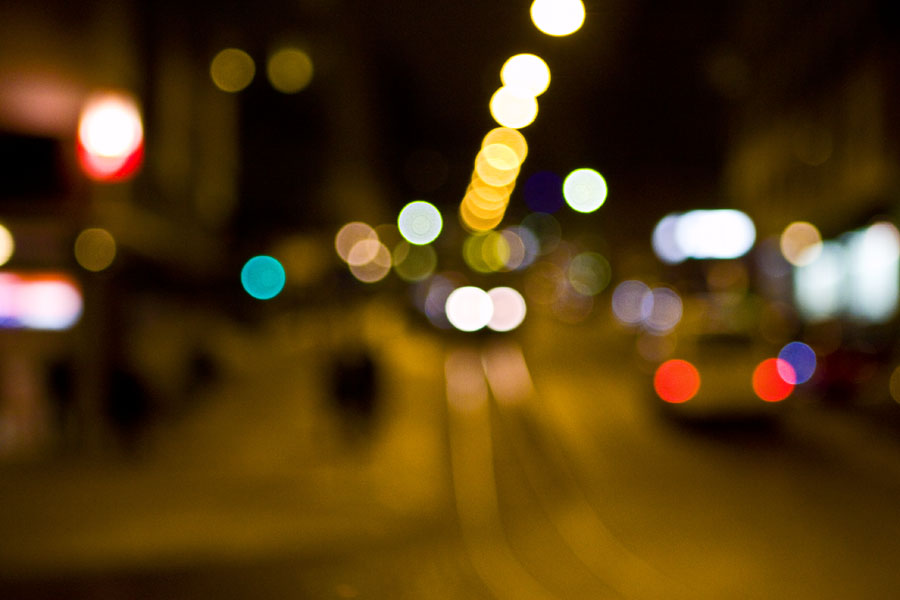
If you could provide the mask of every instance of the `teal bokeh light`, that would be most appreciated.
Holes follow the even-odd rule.
[[[253,297],[259,299],[271,299],[280,293],[284,287],[286,280],[285,271],[279,261],[269,256],[261,255],[252,258],[246,262],[241,272],[241,282],[246,292]]]

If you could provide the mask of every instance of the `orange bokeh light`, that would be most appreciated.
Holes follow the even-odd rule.
[[[673,359],[665,362],[657,368],[653,381],[656,392],[664,401],[672,403],[684,403],[694,397],[699,390],[700,384],[700,376],[698,371],[690,362],[680,359]]]
[[[756,368],[752,377],[752,383],[754,391],[762,400],[769,402],[777,402],[785,399],[793,392],[794,384],[790,382],[796,380],[793,367],[786,360],[775,358],[770,358],[761,362]],[[790,374],[785,378],[783,374]]]

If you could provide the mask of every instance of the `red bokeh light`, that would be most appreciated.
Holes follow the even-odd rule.
[[[137,172],[143,159],[144,151],[143,126],[139,109],[135,100],[129,94],[114,92],[96,93],[86,100],[80,116],[76,140],[77,157],[83,170],[90,178],[100,181],[115,181],[129,178]]]
[[[657,368],[654,378],[654,387],[660,398],[667,402],[674,403],[680,403],[685,402],[695,396],[700,386],[700,376],[698,371],[690,362],[680,359],[673,359],[663,363]]]
[[[144,153],[143,142],[129,154],[122,157],[107,157],[91,154],[78,139],[77,148],[77,156],[84,172],[92,179],[105,182],[124,180],[135,174],[141,165]]]
[[[796,381],[793,367],[787,361],[776,358],[770,358],[761,362],[756,368],[752,377],[752,383],[754,391],[762,400],[769,402],[778,402],[788,397],[792,392],[794,388],[792,381]]]

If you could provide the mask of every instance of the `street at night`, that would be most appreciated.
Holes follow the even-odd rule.
[[[670,4],[622,0],[436,1],[293,0],[200,2],[0,0],[0,599],[24,600],[455,598],[466,599],[888,599],[900,585],[900,202],[900,17],[886,0]]]

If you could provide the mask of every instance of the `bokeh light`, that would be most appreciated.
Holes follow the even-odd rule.
[[[785,228],[780,237],[780,249],[785,259],[794,266],[803,266],[808,265],[815,261],[822,253],[822,238],[818,229],[812,223],[802,222],[792,222]]]
[[[790,380],[797,380],[790,363],[779,358],[769,358],[761,362],[756,368],[752,376],[752,385],[755,393],[763,400],[769,402],[777,402],[785,399],[793,392],[794,385]]]
[[[617,285],[612,295],[612,310],[616,319],[625,325],[638,325],[648,316],[645,312],[646,308],[645,297],[652,292],[648,286],[639,280],[626,280]]]
[[[495,121],[502,126],[515,129],[523,128],[531,124],[536,118],[538,111],[538,103],[534,96],[515,88],[503,86],[494,93],[489,104],[490,112]]]
[[[263,300],[272,298],[278,295],[285,286],[286,278],[284,269],[279,261],[270,256],[260,255],[248,260],[243,267],[241,273],[241,282],[246,292],[252,297]]]
[[[661,399],[670,403],[683,403],[694,397],[699,390],[701,381],[699,372],[694,365],[684,359],[671,359],[661,364],[656,370],[653,381],[654,389]]]
[[[559,245],[562,235],[562,229],[558,220],[550,214],[540,212],[536,212],[528,215],[522,220],[521,225],[533,233],[538,242],[538,255],[546,255],[554,251]]]
[[[20,275],[4,272],[0,277],[0,322],[6,327],[18,327],[43,330],[65,330],[73,326],[80,318],[83,308],[83,297],[77,285],[69,276],[58,274]]]
[[[689,258],[700,259],[733,259],[744,255],[752,248],[756,238],[756,228],[751,218],[743,212],[732,209],[719,209],[715,210],[693,210],[679,216],[675,231],[675,241],[680,251]]]
[[[226,48],[217,53],[210,65],[210,75],[214,84],[222,91],[234,93],[245,89],[253,80],[255,73],[255,64],[251,56],[242,50],[235,48]]]
[[[104,93],[90,97],[82,109],[79,120],[76,150],[79,161],[87,176],[100,181],[107,181],[127,178],[136,172],[143,158],[143,126],[139,108],[133,97],[123,93]]]
[[[11,258],[15,249],[15,243],[12,235],[8,228],[0,224],[0,266],[6,264]]]
[[[894,401],[900,403],[900,366],[896,366],[892,372],[889,379],[889,392]]]
[[[374,229],[369,225],[365,223],[356,221],[345,224],[340,228],[335,236],[334,244],[337,253],[344,262],[348,261],[351,249],[360,241],[366,239],[375,240],[379,239]]]
[[[796,341],[787,344],[779,351],[778,358],[782,361],[777,364],[779,368],[779,372],[783,379],[789,383],[796,384],[801,384],[807,382],[814,374],[816,367],[816,355],[814,350],[808,345],[802,342]],[[784,368],[785,364],[790,365],[790,369]]]
[[[528,146],[527,141],[521,132],[516,129],[505,127],[496,127],[488,132],[484,137],[482,141],[482,148],[492,144],[502,144],[508,147],[514,151],[518,157],[518,162],[521,166],[527,156],[528,152]]]
[[[817,259],[794,269],[794,300],[802,316],[809,321],[819,321],[837,317],[844,308],[845,284],[846,249],[838,241],[822,242]]]
[[[483,248],[486,235],[485,233],[475,233],[468,236],[463,243],[462,252],[463,259],[466,265],[474,271],[481,273],[488,273],[492,271],[491,267],[487,263],[484,258]]]
[[[356,242],[351,249],[348,255],[347,262],[350,267],[357,267],[365,265],[373,261],[383,245],[381,241],[377,239],[363,239]]]
[[[848,262],[846,267],[847,285],[846,301],[849,314],[858,319],[871,323],[882,323],[888,321],[896,314],[900,297],[900,234],[895,226],[888,222],[878,222],[860,231],[856,231],[846,236],[845,244]]]
[[[398,216],[398,227],[401,235],[410,243],[419,245],[431,243],[440,235],[443,224],[441,215],[437,208],[429,202],[418,200],[409,203],[401,210]]]
[[[534,233],[528,228],[520,226],[511,226],[500,232],[506,237],[510,247],[510,260],[507,266],[512,270],[519,270],[524,269],[533,264],[540,252],[540,245],[538,240]]]
[[[503,332],[510,331],[518,327],[523,321],[526,315],[526,302],[518,291],[509,287],[496,287],[487,292],[493,304],[493,313],[486,326],[494,331]]]
[[[493,316],[494,304],[487,292],[475,286],[463,286],[452,291],[447,298],[445,308],[447,319],[458,330],[469,332],[477,331],[487,326]]]
[[[505,209],[497,211],[491,215],[485,215],[479,211],[473,206],[471,202],[464,202],[460,204],[459,212],[460,222],[466,229],[472,232],[484,232],[495,228],[501,223],[505,214]]]
[[[297,48],[281,48],[270,56],[267,63],[267,76],[272,86],[280,92],[289,94],[298,92],[306,88],[312,80],[313,72],[313,64],[307,53]]]
[[[573,210],[583,213],[589,213],[594,211],[604,204],[608,192],[605,180],[599,172],[589,168],[581,168],[573,171],[566,176],[563,183],[563,195],[566,202]]]
[[[418,245],[402,242],[394,248],[392,255],[393,267],[398,276],[405,281],[410,282],[423,280],[432,275],[437,266],[437,253],[431,245]]]
[[[521,90],[535,97],[541,95],[549,86],[551,77],[549,68],[544,60],[538,56],[528,53],[513,55],[503,65],[500,75],[503,85]]]
[[[445,310],[447,298],[456,288],[464,286],[464,280],[458,273],[444,273],[435,275],[422,283],[419,306],[422,311],[433,325],[446,330],[452,326],[447,318]]]
[[[581,0],[535,0],[531,6],[530,11],[531,18],[536,28],[547,35],[556,36],[564,36],[569,35],[581,28],[585,18],[585,9]]]
[[[391,270],[392,262],[392,255],[386,246],[378,240],[361,240],[351,250],[348,262],[350,271],[357,280],[366,283],[374,283],[384,279]]]
[[[644,294],[641,304],[642,323],[645,328],[655,333],[665,333],[673,329],[680,322],[683,312],[683,307],[681,299],[677,292],[669,288],[659,286]]]
[[[565,203],[563,195],[563,178],[554,172],[544,170],[534,173],[525,180],[523,191],[525,202],[529,209],[536,212],[553,213],[560,209]]]
[[[491,186],[498,187],[506,186],[514,182],[519,172],[519,162],[517,154],[509,147],[504,144],[495,143],[484,147],[477,153],[475,164],[475,171],[478,177],[485,183]]]
[[[607,259],[598,253],[592,252],[582,252],[571,259],[567,271],[567,275],[570,285],[580,294],[592,296],[598,294],[608,286],[612,273],[610,265]]]
[[[502,269],[511,271],[521,268],[527,257],[527,249],[522,238],[516,229],[510,228],[506,228],[498,233],[503,239],[507,252],[507,256]]]
[[[651,242],[654,252],[660,260],[668,264],[676,264],[685,260],[688,256],[679,245],[676,236],[680,214],[669,214],[662,218],[657,224],[654,229]]]
[[[84,230],[77,236],[74,246],[74,252],[75,258],[79,265],[88,271],[98,272],[108,268],[113,262],[117,253],[117,244],[111,233],[101,228],[89,228]]]

